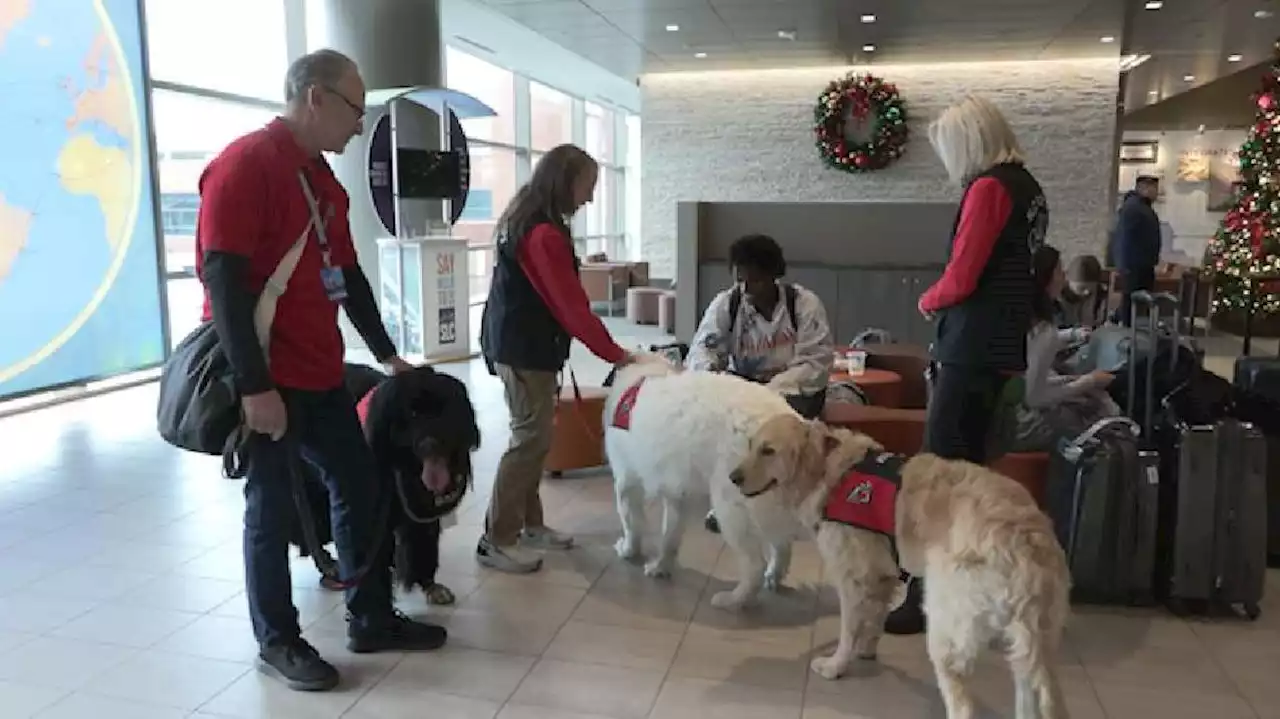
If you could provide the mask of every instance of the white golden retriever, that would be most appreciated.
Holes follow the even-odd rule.
[[[685,498],[709,493],[724,538],[739,560],[738,586],[711,598],[715,607],[734,610],[753,602],[762,586],[774,589],[781,585],[790,566],[790,540],[797,528],[790,512],[748,512],[744,496],[729,482],[729,474],[746,456],[749,438],[771,416],[799,417],[781,396],[764,386],[728,375],[683,371],[650,355],[618,372],[604,410],[605,449],[614,475],[617,503],[624,533],[615,546],[620,557],[629,560],[641,557],[645,499],[656,496],[661,499],[664,510],[660,548],[644,567],[648,577],[667,577],[673,571],[686,520]],[[762,536],[777,537],[765,546]],[[782,522],[786,528],[769,526],[771,522]]]
[[[1052,666],[1068,614],[1069,571],[1050,522],[1024,487],[1005,476],[966,462],[950,461],[926,454],[908,458],[887,454],[869,437],[794,417],[768,420],[751,436],[748,456],[731,474],[731,480],[750,501],[787,505],[801,523],[813,530],[825,573],[839,593],[841,624],[838,646],[832,656],[813,659],[812,670],[830,680],[845,674],[853,656],[873,659],[899,573],[894,547],[903,569],[924,578],[928,651],[950,719],[972,719],[975,703],[964,683],[983,649],[996,644],[1004,650],[1015,680],[1017,719],[1061,719],[1067,715]]]

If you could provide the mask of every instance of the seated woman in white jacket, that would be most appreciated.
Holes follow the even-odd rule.
[[[1034,323],[1028,335],[1024,398],[1018,413],[1016,438],[1010,452],[1048,451],[1061,435],[1078,435],[1099,419],[1118,415],[1122,412],[1105,390],[1115,377],[1108,372],[1096,371],[1080,376],[1060,375],[1052,369],[1059,352],[1071,343],[1085,341],[1090,329],[1079,327],[1059,330],[1054,322],[1054,306],[1067,284],[1058,250],[1045,244],[1033,256],[1033,273],[1038,291],[1033,301]]]
[[[696,371],[728,372],[768,386],[783,395],[797,412],[810,419],[821,416],[834,357],[834,341],[824,306],[816,294],[798,285],[780,282],[787,269],[782,250],[772,237],[757,234],[741,237],[730,247],[729,256],[736,283],[716,296],[705,311],[687,357],[687,368]],[[712,531],[719,531],[713,515],[707,515],[707,527]]]

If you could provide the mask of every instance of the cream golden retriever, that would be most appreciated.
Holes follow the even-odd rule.
[[[969,719],[975,715],[975,702],[964,684],[982,650],[993,645],[1003,648],[1015,679],[1017,719],[1060,719],[1066,716],[1053,665],[1068,611],[1069,575],[1065,556],[1056,540],[1050,522],[1025,489],[1011,479],[972,464],[923,454],[908,459],[889,455],[870,437],[788,415],[766,421],[750,439],[748,455],[730,477],[751,503],[784,504],[814,533],[827,578],[839,592],[841,624],[838,646],[832,656],[815,658],[810,667],[828,680],[844,675],[853,657],[873,659],[901,568],[925,579],[925,608],[928,618],[927,646],[949,719]],[[889,528],[882,534],[831,519],[842,512],[838,501],[869,508],[876,493],[888,501],[877,508]],[[875,477],[854,471],[877,471],[884,466],[891,470]]]

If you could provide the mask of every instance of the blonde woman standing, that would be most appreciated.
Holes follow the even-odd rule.
[[[1008,381],[1026,371],[1027,335],[1033,321],[1031,305],[1037,289],[1032,276],[1032,255],[1045,242],[1048,220],[1048,205],[1041,186],[1025,167],[1023,152],[1006,119],[993,103],[973,95],[944,111],[929,127],[929,139],[952,181],[964,189],[953,231],[949,258],[942,277],[919,298],[918,309],[924,316],[937,320],[933,357],[938,369],[927,415],[925,450],[940,456],[983,464],[987,461],[987,439]],[[923,587],[919,579],[911,580],[906,601],[886,620],[886,632],[910,635],[924,631]]]
[[[495,230],[496,258],[489,294],[482,317],[481,340],[483,355],[490,372],[501,379],[510,416],[511,439],[497,470],[484,532],[475,555],[482,566],[511,573],[535,572],[542,567],[542,551],[570,549],[573,539],[545,526],[539,490],[552,434],[558,375],[567,360],[571,341],[577,339],[598,357],[618,367],[632,361],[632,355],[620,347],[591,308],[578,276],[579,268],[568,220],[593,197],[598,177],[598,164],[582,149],[568,144],[555,147],[540,159],[528,183],[520,188],[499,219]]]

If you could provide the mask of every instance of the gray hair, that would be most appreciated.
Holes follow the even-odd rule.
[[[970,96],[948,108],[930,125],[928,133],[929,139],[952,180],[960,185],[996,165],[1004,163],[1024,163],[1024,155],[1015,135],[1004,116],[993,103],[982,97]]]
[[[287,71],[285,85],[285,101],[291,103],[304,94],[312,86],[331,87],[340,81],[345,74],[355,67],[354,60],[333,49],[321,49],[301,56],[292,62]]]

